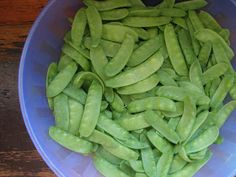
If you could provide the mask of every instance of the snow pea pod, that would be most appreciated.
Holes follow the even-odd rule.
[[[48,86],[48,87],[46,91],[47,93],[47,97],[53,97],[61,93],[64,89],[69,83],[74,75],[77,69],[77,67],[76,63],[72,62],[65,68],[57,74]]]
[[[58,63],[58,71],[62,71],[66,66],[70,64],[73,60],[70,56],[66,55],[62,55]]]
[[[202,67],[205,68],[206,65],[208,61],[212,50],[212,46],[210,42],[205,42],[207,43],[204,43],[200,50],[199,54],[198,59]]]
[[[189,30],[188,29],[186,22],[184,18],[176,17],[174,18],[173,18],[172,22],[177,25],[185,29],[185,30]]]
[[[109,77],[115,76],[116,75],[124,68],[132,54],[134,47],[135,41],[134,41],[132,36],[128,34],[127,34],[119,50],[115,56],[106,64],[104,70],[105,70],[105,74]]]
[[[150,39],[150,36],[148,32],[146,32],[148,31],[143,28],[130,27],[138,34],[138,35],[140,39],[145,40],[146,40]],[[135,44],[134,49],[135,49],[139,46],[135,47],[137,46]]]
[[[157,9],[153,7],[131,7],[129,10],[129,16],[136,17],[156,17],[160,15],[160,10]]]
[[[178,8],[161,8],[160,10],[160,14],[161,16],[174,17],[183,17],[187,15],[187,13],[185,12],[186,11]]]
[[[187,163],[186,161],[182,159],[179,155],[175,155],[173,159],[172,163],[170,167],[169,174],[175,173],[176,172],[182,169]]]
[[[203,91],[202,76],[202,69],[200,64],[198,60],[195,60],[193,64],[192,62],[191,68],[190,66],[189,76],[191,83],[195,84],[199,89]]]
[[[129,163],[132,169],[137,172],[142,172],[140,173],[144,172],[143,165],[141,160],[133,160],[129,161]]]
[[[149,147],[149,144],[146,142],[139,141],[136,137],[132,135],[129,139],[121,140],[117,139],[118,142],[127,147],[133,149],[143,149]]]
[[[149,124],[155,129],[159,132],[167,139],[171,142],[175,144],[177,144],[178,143],[180,139],[176,132],[168,126],[168,124],[162,119],[160,114],[152,111],[146,111],[146,114],[145,119],[147,122]]]
[[[175,0],[163,0],[163,1],[155,7],[159,8],[173,8],[175,3]]]
[[[138,82],[148,77],[154,73],[160,68],[163,63],[163,59],[164,60],[162,55],[160,52],[156,52],[156,53],[143,63],[137,66],[127,70],[110,79],[105,81],[105,85],[108,87],[117,88],[117,87],[121,87],[133,84]]]
[[[114,111],[120,112],[120,113],[124,112],[125,108],[124,106],[124,102],[123,101],[117,93],[114,93],[114,100],[110,103],[111,107],[115,110]]]
[[[94,130],[92,134],[88,137],[88,140],[102,145],[105,150],[118,157],[121,159],[128,160],[137,160],[139,156],[139,154],[132,150],[122,145],[113,139],[113,138],[106,134],[96,130]]]
[[[106,177],[111,177],[109,176],[118,177],[129,177],[126,173],[122,172],[118,167],[112,164],[106,160],[98,154],[96,154],[93,159],[93,161],[94,165],[99,172]]]
[[[70,85],[64,89],[63,92],[66,95],[74,99],[80,103],[84,105],[86,100],[87,95],[86,93],[83,89],[77,88],[72,85]]]
[[[176,107],[175,103],[171,100],[167,98],[163,97],[148,97],[146,98],[132,101],[128,106],[128,111],[131,113],[135,113],[144,111],[149,110],[154,110],[167,111],[174,112],[176,111]]]
[[[109,103],[108,102],[103,100],[101,104],[101,112],[105,111],[107,109],[109,105]]]
[[[173,130],[177,130],[176,129],[181,118],[182,117],[172,117],[174,118],[170,118],[168,122],[169,127],[173,129]]]
[[[159,160],[158,159],[157,168],[157,177],[167,177],[171,164],[173,160],[173,153],[172,151],[168,151],[168,152],[162,154]]]
[[[127,64],[129,66],[136,66],[140,64],[150,57],[151,56],[163,45],[164,45],[164,39],[163,35],[159,35],[146,41],[140,46],[136,49],[135,49],[130,58]]]
[[[203,0],[188,0],[190,1],[179,2],[174,5],[174,7],[179,8],[186,10],[193,10],[201,8],[207,5],[207,1]]]
[[[98,11],[95,6],[91,5],[92,6],[88,6],[87,10],[86,8],[86,13],[89,27],[92,41],[92,47],[97,47],[99,45],[102,35],[102,20],[100,15]]]
[[[49,136],[58,143],[64,147],[75,152],[81,153],[83,154],[87,154],[92,152],[93,148],[93,144],[88,141],[85,140],[70,134],[63,130],[59,128],[55,127],[50,127],[49,132]]]
[[[149,77],[143,80],[131,85],[119,88],[117,91],[118,93],[122,95],[126,95],[142,93],[146,92],[154,88],[159,82],[159,76],[158,78],[157,74],[154,74]]]
[[[204,27],[197,14],[196,11],[190,10],[188,13],[189,18],[193,26],[195,31],[197,31],[204,28]]]
[[[96,152],[96,154],[97,154],[106,160],[110,163],[114,165],[117,165],[118,166],[122,161],[123,160],[115,156],[109,152],[104,149],[104,148],[100,146]]]
[[[155,27],[167,24],[171,21],[171,17],[126,17],[126,18],[122,20],[122,23],[128,26],[133,27]]]
[[[204,158],[208,150],[208,148],[206,148],[202,150],[201,151],[189,154],[189,158],[193,160],[200,160]]]
[[[194,103],[193,102],[190,97],[186,97],[184,100],[184,111],[182,116],[176,129],[179,136],[180,136],[181,142],[185,141],[190,134],[194,125],[196,113],[196,107]]]
[[[73,21],[71,31],[71,37],[72,43],[78,46],[80,46],[85,32],[85,30],[87,23],[86,11],[85,8],[81,8],[76,14]]]
[[[165,70],[161,69],[157,72],[158,79],[159,77],[160,82],[162,85],[177,86],[178,84],[176,82]]]
[[[104,1],[88,0],[84,0],[85,5],[90,6],[94,5],[99,11],[105,11],[114,9],[119,8],[126,7],[130,7],[132,5],[129,0],[125,0],[113,1]]]
[[[104,11],[100,12],[100,13],[102,20],[107,21],[121,20],[122,19],[129,15],[129,10],[124,8],[120,9],[116,9],[108,11]]]
[[[173,25],[169,24],[167,25],[166,26],[164,32],[165,40],[167,48],[168,53],[173,67],[178,74],[181,75],[187,75],[188,71],[188,69],[185,62],[184,57],[183,55],[180,47],[174,30]]]
[[[146,6],[143,2],[142,0],[129,0],[132,5],[132,7],[145,7]]]
[[[87,97],[86,101],[82,118],[80,126],[79,131],[81,137],[88,137],[93,131],[94,130],[97,123],[97,121],[99,117],[101,104],[102,98],[102,86],[95,80],[94,80],[89,88]]]

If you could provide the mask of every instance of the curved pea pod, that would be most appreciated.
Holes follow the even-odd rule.
[[[129,66],[136,66],[140,64],[146,60],[151,56],[163,45],[164,45],[164,40],[163,35],[159,35],[144,42],[141,46],[136,49],[135,49],[130,58],[127,64]]]
[[[172,117],[174,118],[170,118],[168,122],[169,127],[173,129],[173,130],[177,130],[176,129],[181,118],[182,117]]]
[[[189,176],[194,176],[194,174],[198,172],[201,168],[202,167],[209,161],[212,155],[212,153],[211,152],[207,152],[206,157],[205,155],[204,159],[191,163],[188,163],[185,167],[178,171],[168,176],[169,177],[182,177],[186,176],[191,177]]]
[[[83,0],[84,4],[88,6],[92,6],[93,5],[100,11],[105,11],[114,9],[119,8],[126,7],[130,7],[132,5],[129,0],[112,1],[104,1],[88,0]]]
[[[70,64],[64,69],[57,74],[48,86],[47,91],[46,89],[47,95],[47,97],[53,97],[57,95],[62,92],[64,88],[68,85],[75,73],[77,69],[77,65],[73,62]]]
[[[105,74],[110,77],[114,76],[121,72],[122,69],[124,68],[132,54],[134,47],[135,41],[134,41],[132,36],[128,34],[127,34],[121,46],[121,47],[117,53],[105,66],[104,71],[105,69]]]
[[[120,9],[115,9],[113,10],[100,12],[100,13],[102,20],[107,21],[121,20],[122,19],[129,15],[129,10],[124,8]]]
[[[104,94],[105,98],[109,103],[113,102],[115,96],[114,92],[112,88],[106,88]]]
[[[125,25],[132,27],[154,27],[161,26],[167,24],[171,21],[171,17],[127,17],[121,21]]]
[[[140,39],[145,40],[146,40],[150,39],[150,35],[149,35],[148,31],[143,28],[130,27],[138,34],[138,35]],[[137,45],[134,45],[134,49],[136,49],[138,46],[139,45],[135,46]]]
[[[157,9],[153,7],[133,7],[129,9],[129,16],[136,17],[156,17],[160,15],[160,11]]]
[[[101,104],[102,98],[102,87],[97,81],[93,81],[88,91],[88,93],[84,109],[83,115],[80,126],[79,130],[81,138],[82,137],[88,137],[93,131],[94,130],[97,123],[97,121],[99,117]]]
[[[118,112],[124,112],[125,108],[124,106],[124,102],[123,101],[117,93],[114,93],[114,99],[110,104],[112,108],[113,109]]]
[[[134,171],[142,173],[143,171],[144,173],[143,165],[141,160],[133,160],[129,161],[129,163],[131,167]]]
[[[126,26],[119,25],[113,24],[104,24],[103,27],[103,33],[102,37],[107,40],[109,40],[115,42],[119,42],[119,43],[123,42],[124,39],[126,34],[128,33],[128,34],[132,35],[135,41],[138,41],[138,34],[132,29]]]
[[[157,72],[158,79],[159,77],[160,82],[162,85],[177,86],[178,84],[176,82],[165,70],[161,69]]]
[[[119,165],[122,161],[123,160],[115,156],[109,152],[104,149],[103,147],[99,147],[97,151],[96,150],[96,154],[97,154],[105,159],[105,160],[114,165]]]
[[[184,168],[184,166],[188,163],[178,155],[175,155],[173,159],[172,163],[170,167],[169,174],[172,174]]]
[[[225,75],[220,84],[216,90],[213,96],[212,97],[210,104],[210,105],[212,108],[216,108],[222,103],[225,98],[227,94],[230,90],[233,85],[234,81],[234,76],[230,75]]]
[[[182,145],[181,144],[178,154],[179,152],[180,157],[185,160],[185,161],[190,163],[194,161],[193,160],[189,158],[188,153],[187,155],[186,151]]]
[[[173,25],[169,24],[170,25],[166,25],[164,32],[165,40],[167,48],[168,53],[173,67],[178,74],[181,75],[187,75],[188,73],[188,69],[185,62],[184,57],[183,55],[180,47],[174,30]]]
[[[95,48],[96,47],[92,47],[90,50],[90,59],[94,69],[98,75],[103,79],[101,80],[106,80],[108,77],[105,75],[104,68],[107,64],[108,62],[108,60],[104,52],[104,50],[102,46],[100,45]]]
[[[69,56],[67,55],[63,55],[63,57],[62,55],[58,63],[58,71],[61,71],[62,70],[74,60]]]
[[[186,97],[184,100],[184,111],[182,116],[180,120],[176,130],[177,130],[178,135],[179,135],[182,142],[185,141],[190,134],[193,127],[195,121],[196,111],[196,107],[194,103],[193,102],[190,97]]]
[[[174,7],[179,8],[186,10],[193,10],[201,8],[207,5],[207,1],[203,0],[188,0],[190,1],[179,2],[174,5]]]
[[[74,43],[76,45],[80,46],[84,35],[85,29],[87,24],[87,20],[85,8],[81,8],[76,14],[73,21],[71,31],[71,37],[72,43]]]
[[[67,44],[65,44],[62,49],[62,52],[69,56],[70,57],[84,69],[82,70],[88,71],[90,68],[90,64],[88,60],[79,52],[78,51]]]
[[[231,59],[233,58],[234,54],[233,50],[232,50],[220,35],[213,31],[209,29],[202,29],[200,30],[195,33],[195,37],[200,41],[205,42],[214,42],[214,40],[218,40],[221,44],[225,51],[225,54],[226,52],[228,58]]]
[[[173,161],[173,157],[174,155],[172,151],[168,151],[168,152],[162,154],[159,160],[158,159],[157,168],[157,177],[167,177],[168,175],[169,170],[172,162]]]
[[[124,95],[137,94],[146,92],[154,88],[159,82],[159,77],[155,74],[152,75],[145,79],[134,84],[127,86],[119,88],[117,91],[119,94]]]
[[[214,117],[214,121],[218,128],[220,128],[224,123],[232,112],[233,111],[236,109],[236,101],[232,101],[228,103],[223,106],[217,113]]]
[[[152,111],[146,111],[146,114],[145,119],[147,122],[149,124],[168,140],[173,143],[176,144],[178,143],[180,139],[176,132],[168,126],[168,125],[161,117],[159,113],[156,113]]]
[[[174,117],[174,118],[182,115],[183,113],[184,107],[183,102],[177,102],[175,103],[176,109],[177,110],[173,112],[167,111],[161,111],[164,116],[167,117],[171,118]]]
[[[168,68],[161,68],[161,70],[166,72],[166,74],[167,72],[169,76],[174,79],[178,79],[176,78],[178,77],[175,71],[173,70],[175,69],[170,68],[166,67]]]
[[[145,117],[146,116],[145,113],[140,113],[138,114],[127,114],[123,116],[119,119],[117,121],[122,127],[129,131],[137,130],[149,127],[151,126],[146,122]]]
[[[202,77],[202,81],[203,85],[204,85],[209,82],[219,77],[225,73],[228,69],[228,65],[224,63],[219,63],[211,67],[203,73]]]
[[[116,88],[118,87],[122,87],[136,83],[150,76],[158,70],[162,65],[164,60],[162,54],[159,52],[158,52],[153,55],[147,60],[143,63],[137,66],[127,70],[110,79],[105,81],[105,85],[108,87]]]
[[[93,144],[88,141],[85,140],[70,134],[63,130],[59,128],[55,127],[50,127],[49,132],[49,136],[58,143],[64,147],[75,152],[81,153],[83,154],[87,154],[92,152],[93,148]]]
[[[84,83],[86,80],[91,81],[95,80],[100,83],[100,86],[101,84],[103,91],[105,87],[103,81],[95,74],[91,72],[79,72],[75,77],[73,83],[73,84],[76,88],[80,88]]]
[[[205,67],[206,65],[209,60],[212,49],[212,46],[210,42],[205,42],[207,43],[204,43],[200,50],[199,54],[198,59],[202,67]]]
[[[189,30],[188,29],[186,22],[184,18],[176,17],[174,18],[173,18],[172,22],[177,25],[185,29],[185,30]]]
[[[65,94],[62,93],[58,95],[53,99],[54,105],[53,111],[55,118],[55,122],[56,126],[63,130],[67,131],[69,127],[70,119],[69,111],[68,98]]]
[[[195,31],[197,31],[204,28],[204,27],[197,14],[196,11],[192,10],[191,10],[189,11],[188,12],[188,16],[193,26]]]
[[[136,100],[131,102],[128,106],[128,110],[130,113],[134,113],[141,112],[147,110],[156,110],[167,111],[174,112],[176,111],[176,107],[175,103],[171,100],[167,98],[161,97],[147,97],[147,98]]]
[[[179,81],[178,83],[181,88],[188,90],[188,89],[192,91],[192,92],[196,92],[200,94],[205,95],[203,87],[202,89],[201,89],[191,82],[187,81]]]
[[[217,126],[212,126],[208,128],[200,134],[194,139],[186,144],[184,148],[185,148],[187,154],[192,153],[200,151],[206,148],[212,144],[214,143],[217,138],[219,134],[219,128],[218,130]]]
[[[80,103],[84,105],[86,100],[87,95],[85,91],[84,90],[79,88],[79,89],[71,85],[67,87],[63,90],[63,92],[64,94],[72,98]]]
[[[122,161],[120,165],[119,164],[119,169],[120,169],[129,176],[134,176],[135,175],[135,171],[131,168],[129,163],[127,162],[129,161]]]
[[[156,163],[154,157],[153,151],[152,151],[151,147],[147,147],[149,148],[141,149],[141,158],[143,163],[143,167],[146,174],[150,177],[156,177],[157,175]],[[141,134],[140,136],[140,140],[144,142],[148,142],[147,137],[146,139],[145,135]]]
[[[197,58],[195,54],[192,46],[191,39],[189,32],[187,30],[181,29],[178,33],[178,37],[181,48],[185,57],[186,62],[189,66],[190,65],[197,60]]]
[[[109,105],[109,103],[108,102],[103,100],[101,104],[101,112],[105,111],[107,109]]]
[[[143,149],[149,147],[149,144],[146,142],[138,141],[138,140],[135,136],[131,136],[130,138],[123,140],[121,140],[117,139],[118,142],[127,147],[133,149]]]
[[[186,11],[178,8],[161,8],[160,10],[160,14],[161,16],[174,17],[183,17],[187,15],[187,13],[185,12]]]
[[[208,150],[208,148],[206,148],[202,150],[201,151],[189,154],[189,158],[193,160],[200,160],[204,158],[205,157]]]
[[[163,86],[159,88],[156,93],[159,96],[164,97],[178,101],[183,101],[186,96],[190,96],[196,103],[198,105],[208,105],[210,102],[210,98],[205,95],[199,92],[197,92],[183,88],[172,86]]]
[[[158,134],[155,130],[152,129],[147,132],[147,136],[150,141],[160,152],[165,153],[169,151],[173,150],[173,146],[164,138]]]
[[[93,162],[95,167],[100,173],[106,177],[111,177],[109,176],[118,177],[129,177],[126,173],[122,172],[118,167],[112,164],[106,160],[98,154],[96,154],[93,159]]]
[[[132,150],[122,145],[113,139],[113,138],[106,134],[98,131],[96,130],[94,130],[92,134],[88,137],[88,140],[102,145],[105,150],[118,157],[121,159],[128,160],[137,160],[139,156],[139,154]]]

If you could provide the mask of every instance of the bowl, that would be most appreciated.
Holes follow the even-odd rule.
[[[77,153],[72,152],[55,143],[48,135],[48,128],[54,124],[54,118],[48,106],[45,91],[45,81],[47,69],[50,63],[59,59],[61,49],[63,42],[63,37],[70,26],[67,17],[71,17],[82,6],[82,2],[78,0],[70,0],[66,1],[60,0],[51,0],[42,12],[35,22],[26,41],[22,55],[19,70],[19,93],[21,110],[26,127],[31,138],[35,146],[42,157],[47,164],[54,172],[57,176],[66,177],[97,177],[101,175],[95,170],[90,156],[83,156]],[[211,146],[213,157],[196,175],[196,177],[233,177],[236,173],[236,111],[234,111],[221,130],[221,134],[224,138],[223,144]],[[236,0],[208,0],[209,4],[206,9],[214,15],[221,25],[231,30],[231,45],[236,52]],[[235,58],[232,65],[236,66]],[[153,3],[155,0],[146,2]]]

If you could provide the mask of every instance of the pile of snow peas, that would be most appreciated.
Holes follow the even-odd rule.
[[[230,33],[228,29],[222,28],[209,13],[199,9],[207,5],[206,0],[193,0],[177,2],[173,0],[166,0],[153,7],[147,6],[140,0],[103,0],[83,0],[85,6],[77,11],[74,17],[68,20],[72,27],[65,36],[60,59],[58,63],[53,63],[49,66],[46,81],[46,90],[49,106],[55,115],[55,126],[49,128],[49,136],[58,143],[66,148],[79,153],[92,156],[97,170],[106,177],[192,177],[212,156],[209,146],[213,144],[221,144],[224,138],[219,135],[219,131],[231,113],[236,107],[236,77],[235,72],[230,62],[234,56],[229,40]],[[228,92],[232,99],[228,103],[224,102]]]

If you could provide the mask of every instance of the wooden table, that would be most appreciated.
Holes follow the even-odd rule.
[[[43,161],[31,141],[26,130],[19,107],[19,103],[17,87],[18,67],[23,46],[28,33],[35,19],[46,4],[48,0],[0,0],[0,59],[0,133],[0,176],[9,177],[48,177],[55,176]]]

